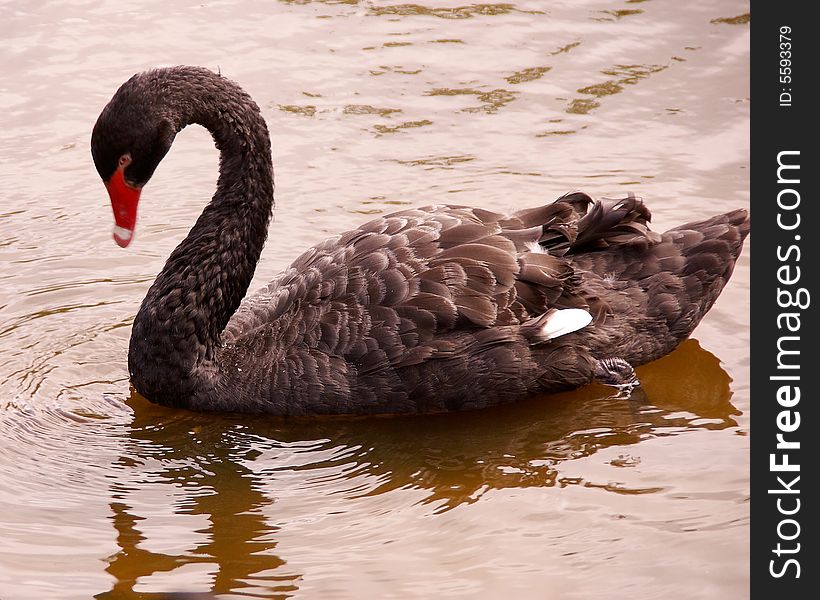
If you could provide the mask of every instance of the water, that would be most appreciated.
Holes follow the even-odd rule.
[[[695,218],[748,205],[749,47],[748,2],[583,1],[470,4],[466,2],[303,2],[36,2],[0,4],[0,297],[0,599],[159,598],[169,592],[212,593],[219,598],[498,598],[740,598],[748,596],[749,478],[749,242],[728,287],[690,341],[670,356],[638,370],[648,392],[644,402],[609,401],[601,386],[478,413],[428,417],[301,421],[193,414],[153,406],[129,391],[125,362],[131,322],[146,289],[213,191],[218,157],[204,130],[184,131],[144,193],[135,240],[126,251],[112,243],[109,201],[90,160],[89,139],[93,122],[118,85],[134,72],[158,65],[197,64],[220,70],[243,85],[259,103],[272,132],[277,183],[276,219],[253,286],[262,286],[308,245],[377,215],[415,204],[450,201],[497,210],[536,205],[578,188],[600,197],[632,192],[646,199],[661,230]]]

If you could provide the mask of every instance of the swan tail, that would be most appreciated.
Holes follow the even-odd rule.
[[[621,357],[637,366],[668,353],[689,336],[718,298],[731,276],[750,229],[748,212],[740,209],[674,228],[658,236],[659,241],[652,244],[634,243],[575,254],[567,254],[566,258],[576,273],[599,298],[606,310],[603,316],[593,311],[595,303],[588,301],[596,325],[610,326],[630,340],[629,347]]]
[[[701,221],[689,223],[664,232],[659,243],[650,247],[647,251],[635,256],[620,278],[632,280],[646,295],[646,315],[658,323],[665,323],[668,333],[660,336],[676,344],[690,335],[706,313],[710,310],[730,278],[750,227],[748,212],[740,209]]]
[[[730,278],[750,230],[750,219],[746,209],[739,209],[702,221],[690,223],[675,228],[663,234],[664,242],[671,242],[678,250],[682,259],[675,272],[683,286],[683,290],[694,306],[694,325],[710,309]],[[693,328],[684,322],[680,326],[689,331]]]

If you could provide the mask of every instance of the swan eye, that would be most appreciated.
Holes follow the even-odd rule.
[[[128,166],[132,161],[132,159],[130,153],[126,153],[121,156],[118,161],[118,165],[120,168],[124,168]]]

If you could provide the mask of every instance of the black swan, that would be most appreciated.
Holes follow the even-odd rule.
[[[94,163],[109,192],[116,223],[113,237],[123,247],[132,239],[140,193],[181,129],[194,122],[209,129],[221,154],[217,192],[150,288],[133,323],[128,362],[133,388],[155,403],[198,410],[251,412],[290,415],[430,412],[478,408],[512,401],[529,395],[575,388],[596,380],[628,390],[637,384],[632,367],[663,357],[688,337],[719,295],[730,276],[750,227],[746,210],[739,209],[657,234],[649,230],[650,211],[635,197],[601,202],[575,191],[551,204],[503,215],[475,207],[436,205],[389,214],[307,250],[270,285],[243,300],[265,241],[274,201],[270,138],[258,106],[237,84],[204,68],[182,66],[139,73],[122,85],[97,119],[91,142]]]

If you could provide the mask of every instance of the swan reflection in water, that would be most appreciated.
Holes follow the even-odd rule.
[[[170,587],[151,582],[166,572],[201,566],[211,593],[288,594],[298,588],[300,578],[277,553],[277,532],[288,524],[274,504],[280,496],[293,496],[295,487],[307,488],[328,514],[346,502],[402,489],[417,489],[434,514],[477,501],[489,490],[591,483],[561,477],[561,462],[591,455],[603,448],[633,445],[652,437],[671,435],[690,429],[723,429],[737,425],[733,417],[741,413],[731,404],[730,378],[716,357],[693,340],[686,340],[675,352],[637,370],[644,389],[629,400],[611,398],[611,388],[593,385],[575,391],[480,411],[422,416],[303,419],[191,413],[152,405],[135,393],[129,401],[133,414],[126,454],[116,464],[124,475],[112,488],[111,512],[120,550],[111,557],[107,571],[116,579],[112,589],[96,598],[167,598],[162,593],[185,586],[186,577],[179,573]],[[190,532],[159,531],[157,540],[141,529],[141,520],[162,510],[207,518],[207,527]],[[153,548],[180,544],[182,536],[200,536],[181,552],[167,553]],[[616,488],[617,493],[646,493],[658,490]]]

